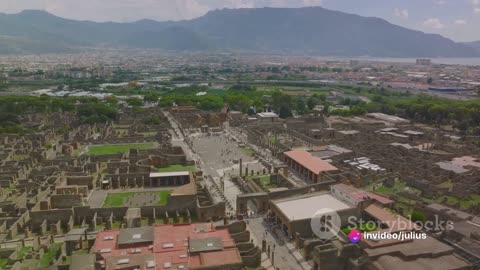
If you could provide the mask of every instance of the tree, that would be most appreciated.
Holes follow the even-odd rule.
[[[307,99],[307,106],[309,110],[313,110],[314,109],[317,104],[318,106],[318,100],[313,96],[312,96]]]
[[[113,105],[114,106],[118,104],[118,98],[114,96],[108,96],[110,97],[106,97],[105,100],[109,105]]]
[[[300,97],[296,99],[295,106],[296,113],[301,115],[305,114],[306,111],[306,107],[305,102],[302,97],[301,99]]]
[[[413,211],[411,215],[411,220],[414,222],[422,222],[422,223],[426,221],[426,218],[424,213],[420,211]]]
[[[144,95],[144,101],[149,102],[158,102],[158,101],[160,97],[160,95],[152,93],[150,94],[148,94]]]
[[[160,118],[157,116],[153,116],[149,118],[148,118],[143,121],[145,123],[143,124],[152,125],[159,125],[161,122]]]
[[[290,107],[285,106],[281,106],[279,110],[279,117],[283,119],[287,118],[292,117],[292,112],[290,108]]]
[[[137,98],[130,98],[128,99],[127,100],[127,104],[131,106],[141,106],[143,105],[143,101],[141,99]]]
[[[199,97],[199,102],[197,106],[199,108],[203,110],[219,110],[224,107],[222,106],[224,105],[223,100],[221,97],[212,95],[205,95],[207,96],[203,96]]]

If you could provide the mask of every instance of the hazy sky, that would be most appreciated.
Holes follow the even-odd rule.
[[[427,32],[438,33],[458,41],[480,40],[480,0],[0,0],[0,12],[12,13],[27,9],[42,9],[59,16],[74,19],[101,21],[114,21],[125,22],[148,18],[161,21],[166,20],[173,20],[190,19],[203,15],[209,10],[220,8],[246,8],[270,6],[275,7],[283,7],[322,6],[326,8],[367,16],[381,17],[395,24]]]

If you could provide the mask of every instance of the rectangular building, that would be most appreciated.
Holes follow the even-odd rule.
[[[322,181],[322,173],[329,171],[334,171],[338,170],[336,167],[304,150],[293,150],[284,153],[284,161],[289,167],[291,169],[301,175],[307,182],[317,183]]]
[[[97,254],[97,262],[107,270],[126,270],[137,269],[142,270],[157,269],[185,269],[194,270],[198,269],[221,270],[226,269],[239,270],[244,269],[240,253],[236,246],[235,242],[227,229],[215,229],[211,223],[203,224],[162,225],[150,227],[145,227],[106,231],[99,232],[95,243],[92,249],[93,253]]]
[[[312,237],[311,220],[320,209],[329,209],[337,213],[341,218],[343,223],[347,224],[347,218],[353,215],[357,216],[357,212],[356,208],[338,199],[329,192],[318,192],[271,201],[270,205],[270,209],[275,218],[275,222],[280,225],[284,232],[291,237],[295,237],[297,232],[304,237]]]

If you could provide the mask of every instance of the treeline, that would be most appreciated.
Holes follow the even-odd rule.
[[[169,107],[174,105],[183,106],[193,106],[203,110],[207,110],[211,111],[220,110],[224,107],[223,99],[222,96],[216,95],[196,95],[202,92],[207,92],[208,88],[203,86],[189,86],[187,87],[182,87],[167,91],[161,94],[161,98],[159,104],[162,107]]]
[[[260,91],[256,90],[255,86],[238,84],[230,87],[228,90],[212,93],[205,87],[200,87],[194,86],[175,89],[161,95],[159,105],[162,107],[169,107],[173,105],[184,106],[192,106],[204,110],[217,111],[226,108],[232,111],[238,111],[248,114],[252,114],[262,112],[266,109],[270,109],[278,113],[281,118],[287,118],[293,116],[294,112],[298,114],[304,114],[312,110],[317,105],[326,102],[326,94],[315,94],[310,97],[297,97],[289,95],[279,91]],[[205,95],[196,95],[201,92],[209,93]]]
[[[76,97],[55,97],[43,96],[39,97],[25,96],[2,96],[0,99],[0,133],[22,133],[29,132],[22,126],[22,117],[29,114],[45,114],[59,112],[75,112],[78,116],[81,123],[93,123],[104,122],[114,120],[117,116],[117,107],[116,103],[102,101],[96,98]]]
[[[368,112],[380,112],[388,114],[392,114],[409,119],[413,121],[437,125],[450,125],[458,130],[463,134],[480,135],[480,100],[463,101],[439,98],[427,95],[419,95],[401,99],[390,98],[378,100],[365,105]]]

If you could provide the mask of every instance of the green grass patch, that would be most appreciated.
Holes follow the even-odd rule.
[[[170,165],[170,166],[158,169],[157,172],[164,172],[162,173],[170,172],[174,172],[191,171],[191,172],[195,171],[195,166],[174,165]]]
[[[48,267],[51,261],[56,258],[57,255],[60,251],[62,244],[63,243],[54,243],[49,246],[48,252],[45,253],[40,260],[40,267],[43,268]]]
[[[368,190],[383,194],[390,195],[395,195],[399,192],[405,192],[413,194],[420,195],[421,194],[420,190],[413,188],[407,186],[405,182],[400,181],[396,180],[398,181],[395,181],[395,185],[393,187],[379,186],[372,185],[367,187]]]
[[[0,258],[0,269],[4,269],[4,268],[7,264],[8,263],[8,259],[4,258]]]
[[[122,224],[122,221],[116,221],[112,223],[112,229],[120,229]]]
[[[468,199],[460,199],[455,197],[449,196],[443,196],[437,199],[436,202],[441,203],[443,203],[445,199],[443,198],[447,198],[446,203],[447,205],[454,206],[458,204],[460,204],[461,208],[465,209],[470,207],[471,206],[480,204],[480,195],[476,194],[471,194]]]
[[[253,181],[253,179],[258,178],[259,180],[259,184],[265,189],[278,188],[278,185],[270,183],[270,175],[262,175],[258,176],[254,175],[256,176],[250,176],[246,179]]]
[[[104,202],[103,207],[115,207],[124,206],[124,200],[134,195],[134,194],[143,193],[154,193],[160,196],[160,198],[156,203],[155,201],[155,205],[164,205],[167,203],[167,199],[170,193],[170,191],[157,191],[153,192],[136,192],[116,193],[112,193],[108,194]]]
[[[349,234],[351,230],[356,229],[360,231],[361,232],[369,232],[376,231],[378,228],[375,223],[371,222],[372,223],[361,224],[361,226],[350,226],[343,228],[342,227],[342,232],[343,232],[347,235]]]
[[[142,150],[151,149],[155,147],[155,143],[144,143],[142,144],[129,144],[109,145],[93,146],[89,147],[88,153],[91,155],[103,155],[108,154],[125,153],[129,151],[131,149],[138,149]]]
[[[447,180],[447,181],[441,183],[437,185],[437,187],[442,188],[452,188],[453,186],[453,184],[451,180]]]
[[[377,186],[374,184],[367,187],[367,191],[371,191],[388,196],[395,199],[399,203],[408,204],[412,204],[414,200],[398,194],[401,192],[405,192],[417,195],[421,195],[421,191],[417,189],[413,188],[407,186],[405,182],[400,181],[396,180],[394,187]],[[444,196],[437,198],[434,200],[426,198],[422,198],[423,201],[427,203],[444,203],[446,197],[446,204],[452,206],[460,204],[460,207],[465,209],[473,205],[480,205],[480,195],[476,194],[472,194],[466,199],[461,199],[451,196]],[[450,188],[453,183],[449,180],[436,185],[439,187],[446,188]]]
[[[242,148],[242,150],[243,151],[245,155],[249,156],[253,156],[254,154],[254,150],[249,147],[246,147]]]
[[[27,253],[29,251],[30,247],[25,246],[23,247],[19,250],[19,251],[17,255],[19,256],[16,256],[20,259],[23,259]]]

